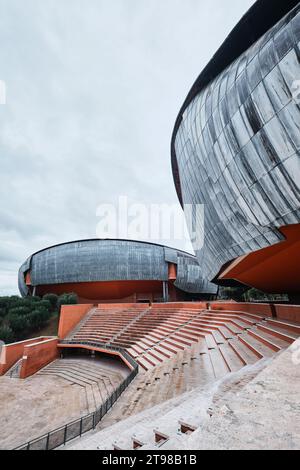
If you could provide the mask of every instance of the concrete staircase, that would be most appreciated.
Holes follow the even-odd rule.
[[[122,381],[123,379],[122,375],[112,369],[106,368],[105,369],[96,361],[80,359],[58,359],[38,372],[37,375],[42,376],[57,376],[69,382],[73,385],[81,387],[85,395],[86,407],[87,413],[91,413],[101,406],[105,401],[114,391]]]
[[[192,309],[187,307],[175,308],[170,305],[153,305],[150,309],[138,304],[127,308],[116,308],[96,309],[86,317],[85,321],[67,339],[82,341],[90,341],[99,342],[126,349],[131,356],[135,359],[144,371],[153,369],[179,353],[196,345],[202,348],[204,352],[211,351],[210,357],[213,367],[225,369],[229,372],[236,370],[242,365],[247,365],[265,357],[269,357],[285,348],[295,340],[300,334],[300,326],[289,322],[283,322],[258,314],[254,314],[241,311]],[[224,362],[221,368],[218,359],[221,355]]]
[[[153,407],[102,430],[91,433],[84,438],[69,444],[68,449],[133,450],[210,449],[249,448],[273,449],[286,448],[295,449],[300,447],[300,430],[299,423],[300,413],[298,403],[298,386],[300,378],[300,369],[292,360],[292,347],[274,356],[259,360],[256,364],[247,366],[236,372],[214,381],[204,387],[200,387]],[[277,421],[279,426],[274,425]]]
[[[19,378],[20,378],[20,374],[22,363],[22,358],[21,358],[6,372],[5,376],[7,376],[14,379]]]
[[[236,373],[246,366],[251,366],[261,360],[271,358],[290,346],[300,334],[300,326],[289,322],[283,322],[257,314],[240,311],[195,309],[187,306],[175,308],[170,305],[153,305],[151,309],[139,305],[124,309],[113,308],[102,311],[97,308],[73,337],[87,341],[106,339],[110,344],[125,348],[140,365],[140,373],[100,424],[101,428],[108,427],[121,420],[177,397],[198,387],[202,387],[224,378],[231,373]]]

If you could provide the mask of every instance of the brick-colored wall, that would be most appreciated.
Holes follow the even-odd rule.
[[[86,345],[78,344],[71,344],[73,345],[67,344],[58,344],[59,349],[61,350],[65,349],[78,348],[88,350],[101,352],[112,356],[117,356],[127,365],[129,369],[133,370],[133,366],[124,358],[120,352],[111,350],[108,350],[104,348]]]
[[[64,339],[70,331],[75,328],[75,327],[93,306],[93,304],[81,304],[79,305],[66,305],[61,307],[60,317],[59,321],[58,334],[59,339]]]
[[[164,308],[168,309],[172,308],[177,309],[182,308],[199,310],[200,309],[206,309],[208,304],[207,302],[170,302],[168,303],[157,303],[153,304],[153,307],[159,307],[160,309],[164,309]]]
[[[23,379],[28,377],[34,374],[42,368],[57,358],[59,354],[57,346],[58,342],[58,338],[50,339],[32,344],[24,347],[22,364],[20,372],[20,378]]]
[[[25,346],[31,344],[44,340],[49,338],[42,337],[38,337],[40,338],[35,338],[14,343],[3,346],[1,351],[0,362],[0,376],[5,374],[18,360],[22,358],[23,352]]]
[[[276,315],[279,320],[283,320],[295,322],[300,323],[300,306],[292,305],[275,305]]]
[[[126,309],[137,305],[136,302],[129,303],[125,303],[119,302],[121,303],[102,303],[98,304],[98,308],[105,309],[119,308],[120,309]],[[145,307],[146,309],[147,305],[147,303]]]
[[[243,311],[248,313],[259,314],[263,315],[267,317],[272,317],[272,310],[270,304],[247,303],[227,302],[215,302],[210,304],[212,310],[224,310],[239,311]]]

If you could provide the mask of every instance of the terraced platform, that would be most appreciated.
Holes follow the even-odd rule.
[[[125,348],[129,353],[139,364],[145,372],[156,367],[175,356],[180,352],[196,347],[209,357],[217,371],[225,368],[228,372],[236,370],[245,365],[250,364],[261,358],[268,357],[284,349],[300,335],[300,325],[276,320],[258,313],[254,314],[241,311],[195,309],[186,307],[176,308],[171,305],[146,307],[138,305],[125,309],[95,309],[82,323],[80,328],[72,332],[66,339],[74,342],[99,342],[103,344]]]
[[[238,371],[225,376],[203,387],[199,386],[193,390],[152,407],[102,430],[91,433],[80,440],[75,440],[65,448],[69,450],[90,449],[106,450],[110,449],[123,450],[144,449],[142,450],[200,449],[300,449],[300,408],[299,395],[300,369],[293,359],[293,352],[296,347],[300,350],[300,340],[295,345],[270,358],[263,359]]]
[[[125,348],[140,365],[140,372],[138,376],[117,402],[111,411],[99,424],[98,429],[103,429],[131,416],[180,396],[197,388],[203,388],[240,370],[276,356],[289,347],[300,335],[300,324],[278,320],[264,315],[257,306],[257,313],[232,310],[215,310],[183,306],[177,308],[170,305],[160,305],[131,307],[125,310],[113,308],[103,310],[99,307],[86,317],[80,328],[70,334],[67,339],[74,341],[96,341]],[[115,321],[118,326],[119,333],[116,332]]]

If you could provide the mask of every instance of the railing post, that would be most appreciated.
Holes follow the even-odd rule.
[[[49,443],[50,433],[48,433],[46,443],[46,450],[49,450]]]
[[[123,356],[133,367],[130,373],[123,381],[97,410],[92,414],[93,422],[93,430],[96,426],[101,420],[113,405],[128,386],[136,376],[138,373],[139,367],[136,361],[122,348],[115,348],[110,346],[108,349],[120,352]],[[23,446],[26,447],[26,450],[30,450],[32,442],[39,442],[46,437],[46,447],[47,451],[49,449],[50,437],[51,434],[59,430],[64,429],[64,434],[63,445],[66,445],[67,439],[67,432],[69,426],[79,422],[80,424],[80,429],[79,434],[81,438],[83,431],[83,416],[81,418],[75,421],[64,426],[64,428],[60,428],[54,431],[49,432],[45,437],[45,435],[40,438],[29,442]],[[91,346],[106,346],[100,343],[84,342],[79,342],[81,344],[85,344]],[[72,344],[71,341],[65,341],[64,339],[63,344]],[[99,414],[99,419],[97,422],[97,414]],[[77,341],[72,343],[74,344],[78,343]],[[88,418],[92,415],[87,415]]]

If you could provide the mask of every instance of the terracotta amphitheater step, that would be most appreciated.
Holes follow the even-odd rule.
[[[263,328],[261,328],[255,327],[248,331],[249,335],[254,335],[257,339],[261,340],[266,345],[276,352],[279,351],[284,348],[288,347],[291,342],[286,340],[287,338],[284,340],[274,335],[270,334],[270,332]]]
[[[238,336],[239,341],[241,342],[251,350],[258,358],[269,357],[275,352],[271,350],[271,349],[262,342],[247,333],[243,333],[243,334]]]
[[[211,335],[213,334],[207,334],[205,337],[206,342],[208,350],[217,348],[217,344],[213,336]]]
[[[136,359],[138,363],[143,369],[147,371],[151,368],[153,368],[156,364],[157,363],[153,361],[145,356],[140,356],[140,357]]]
[[[213,335],[215,342],[216,340],[217,345],[224,344],[225,340],[221,333],[218,331],[213,331],[212,333],[212,337]]]
[[[236,336],[236,333],[232,331],[228,330],[227,325],[225,326],[220,326],[218,330],[225,340],[231,339]]]
[[[220,349],[214,349],[209,351],[209,356],[211,360],[216,379],[218,379],[225,376],[230,370],[225,361],[222,355],[219,350]]]
[[[255,353],[250,349],[236,338],[228,341],[229,346],[231,347],[240,359],[244,365],[251,365],[257,362],[257,357]]]
[[[260,331],[264,331],[270,335],[274,337],[275,337],[279,338],[288,343],[291,344],[297,339],[297,334],[289,331],[290,330],[285,330],[281,328],[279,328],[275,326],[269,326],[269,323],[265,322],[265,323],[258,324],[257,327]]]
[[[284,322],[280,320],[266,319],[267,323],[273,327],[279,328],[286,331],[286,330],[290,332],[296,333],[296,337],[297,339],[300,335],[300,325],[297,325],[290,322]]]
[[[159,346],[155,346],[153,349],[158,352],[159,352],[161,356],[164,356],[164,359],[168,359],[172,357],[172,355],[169,350],[164,349]]]
[[[178,353],[178,349],[179,350],[183,349],[182,346],[178,347],[173,345],[169,343],[171,342],[166,343],[166,341],[162,341],[164,342],[159,343],[158,347],[161,349],[163,349],[168,355],[168,353],[172,353],[173,355]]]
[[[239,370],[245,365],[243,362],[233,349],[227,344],[219,345],[219,349],[224,360],[230,372],[235,372]]]
[[[162,363],[166,358],[165,356],[160,354],[157,350],[153,349],[152,349],[147,353],[147,357],[151,356],[157,361]]]
[[[227,311],[221,310],[223,311],[209,311],[215,314],[216,312],[219,318],[224,317],[226,320],[226,316],[228,318],[232,317],[243,321],[250,324],[256,323],[263,320],[265,317],[263,316],[252,314],[246,312],[240,311]]]

